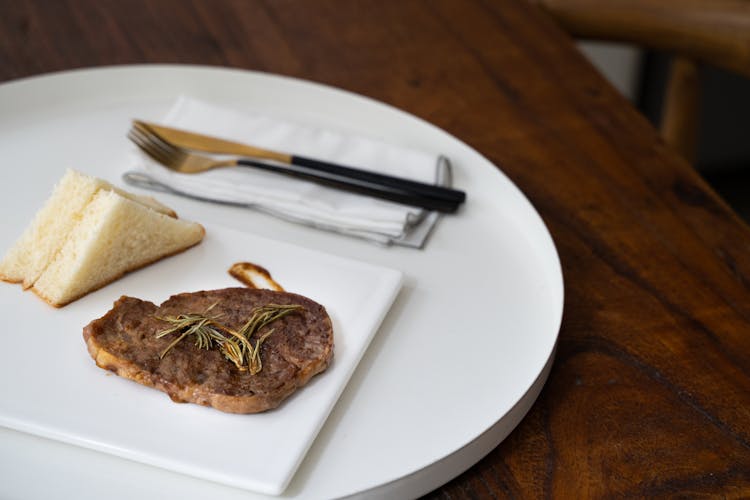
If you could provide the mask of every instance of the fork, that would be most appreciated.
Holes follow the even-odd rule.
[[[320,168],[306,167],[297,165],[272,163],[244,157],[217,158],[178,147],[141,123],[135,122],[127,136],[145,153],[157,162],[174,171],[191,174],[205,171],[216,168],[242,166],[255,168],[315,182],[319,184],[394,202],[447,213],[455,212],[466,195],[462,192],[442,187],[346,167],[323,164]]]

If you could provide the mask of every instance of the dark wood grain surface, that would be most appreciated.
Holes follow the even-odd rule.
[[[580,57],[568,37],[534,7],[521,0],[328,1],[270,0],[103,0],[35,1],[1,0],[0,11],[0,81],[71,68],[146,62],[200,63],[258,70],[313,80],[370,96],[426,119],[468,143],[496,164],[525,192],[547,223],[560,253],[565,278],[566,298],[557,359],[541,396],[515,431],[477,465],[428,496],[435,498],[540,498],[702,496],[741,498],[750,494],[750,231],[689,165],[664,145],[653,128]]]

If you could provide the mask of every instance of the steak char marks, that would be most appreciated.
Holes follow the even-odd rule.
[[[233,413],[255,413],[275,408],[298,388],[304,385],[316,374],[326,369],[333,357],[333,334],[331,321],[323,306],[303,296],[284,292],[243,288],[229,288],[218,290],[177,294],[159,306],[136,298],[122,296],[105,316],[91,322],[82,332],[89,351],[98,366],[145,385],[164,391],[176,402],[191,402]],[[260,347],[262,370],[254,375],[239,369],[217,349],[199,349],[191,338],[186,338],[172,347],[162,359],[159,355],[173,342],[178,333],[156,338],[157,333],[170,326],[161,318],[174,317],[184,314],[209,312],[210,316],[220,318],[221,324],[238,331],[257,308],[268,304],[301,305],[304,309],[277,319],[262,330],[274,329]]]

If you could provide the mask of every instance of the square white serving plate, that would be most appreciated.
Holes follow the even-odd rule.
[[[101,451],[213,481],[268,494],[279,494],[285,489],[344,388],[401,287],[402,272],[327,254],[221,227],[208,226],[205,240],[198,246],[133,273],[61,309],[54,309],[29,292],[23,292],[20,286],[0,283],[0,333],[4,347],[0,351],[0,425]],[[243,286],[226,273],[231,265],[244,260],[265,267],[286,291],[302,294],[326,306],[334,327],[335,350],[332,366],[274,410],[256,415],[233,415],[192,404],[175,404],[164,393],[116,376],[95,366],[86,349],[81,330],[88,322],[105,314],[122,294],[159,303],[179,292]]]

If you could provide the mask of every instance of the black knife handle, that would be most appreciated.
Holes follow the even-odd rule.
[[[366,180],[340,176],[330,172],[306,168],[295,165],[282,165],[254,160],[246,158],[237,160],[238,165],[247,166],[315,182],[319,184],[355,193],[426,209],[447,213],[454,213],[458,208],[461,202],[431,196],[401,188],[374,183]]]
[[[414,193],[426,197],[459,203],[463,203],[466,198],[465,192],[437,185],[424,183],[399,177],[381,174],[374,172],[345,166],[300,156],[291,156],[291,164],[319,171],[334,174],[340,177],[346,177]]]

